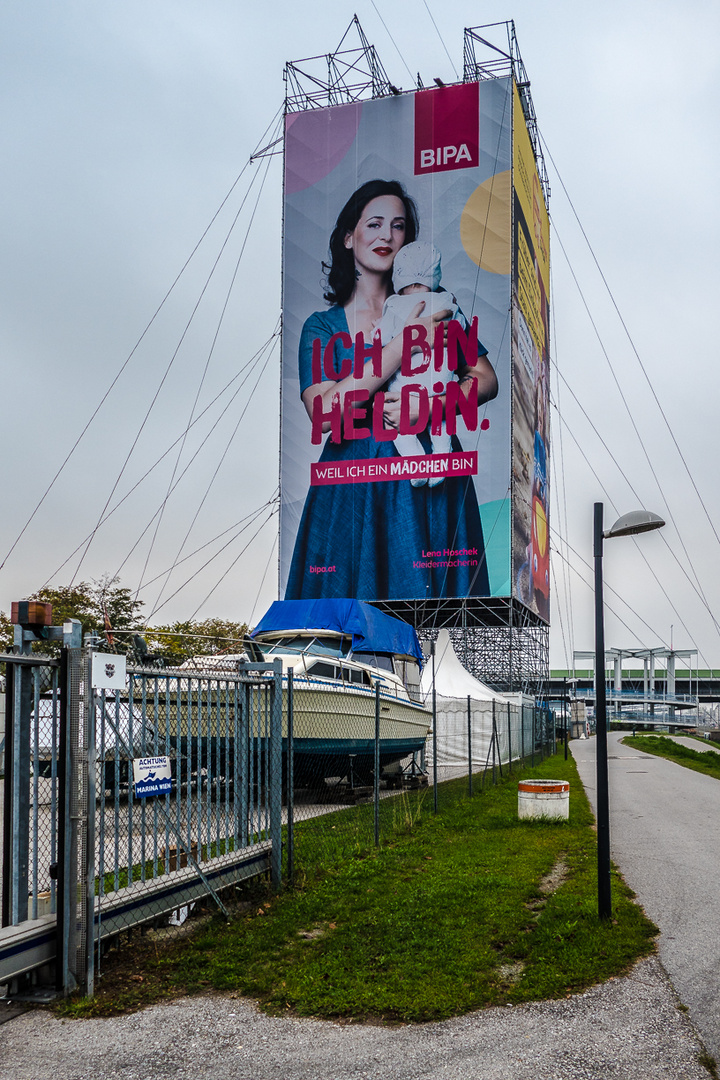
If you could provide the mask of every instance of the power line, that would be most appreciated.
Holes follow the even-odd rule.
[[[86,434],[165,305],[205,238],[252,161],[252,155],[239,173],[184,263],[130,352],[97,405],[80,433],[60,465],[0,564],[1,571],[42,506],[62,473],[76,451]],[[275,115],[266,129],[258,145],[262,144],[268,131],[276,122],[278,116],[282,111],[282,107]]]
[[[277,328],[273,334],[233,376],[229,381],[215,396],[193,421],[190,427],[194,427],[213,407],[220,399],[255,361],[278,335]],[[182,439],[185,432],[182,432],[133,485],[104,516],[99,524],[104,525],[162,462],[172,450]],[[44,583],[42,589],[46,587],[60,572],[85,544],[91,534],[88,534],[53,572]],[[211,431],[215,429],[234,401],[249,377],[249,372],[238,386],[214,423]],[[207,440],[211,432],[208,432],[198,449],[197,454]],[[188,465],[183,473],[187,471]]]
[[[693,488],[699,500],[716,540],[720,543],[720,536],[717,531],[690,469],[678,443],[670,423],[659,399],[653,383],[648,374],[622,314],[581,221],[544,137],[539,133],[542,143],[555,170],[562,188],[608,294],[647,384],[664,422]]]
[[[190,419],[192,419],[218,338],[237,277],[238,272],[247,243],[267,177],[271,159],[267,157],[265,173],[261,182],[250,218],[246,230],[221,312],[192,408]],[[148,549],[139,584],[138,591],[142,584],[160,527],[176,471],[179,465],[184,447],[184,443],[179,447],[175,465],[162,506],[160,515],[157,520],[154,534]],[[251,399],[257,387],[257,382],[250,395]],[[164,585],[159,592],[158,601],[162,595]],[[209,485],[206,494],[203,498],[203,503],[210,489]],[[241,206],[235,221],[242,210]]]

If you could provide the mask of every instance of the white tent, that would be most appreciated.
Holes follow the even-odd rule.
[[[467,698],[467,696],[479,701],[491,701],[496,698],[505,700],[502,695],[497,693],[471,675],[461,663],[455,652],[447,629],[441,629],[438,634],[435,649],[435,683],[436,695],[452,698]],[[425,665],[422,677],[422,690],[426,700],[430,699],[432,688],[433,665],[429,660]]]
[[[518,694],[502,694],[493,690],[474,677],[465,669],[456,655],[447,628],[438,633],[435,651],[435,677],[437,742],[437,764],[444,766],[468,766],[468,740],[470,736],[473,766],[481,768],[492,762],[491,743],[494,716],[497,737],[495,752],[503,762],[521,756],[523,743],[527,754],[530,749],[532,737],[532,699]],[[433,684],[433,664],[427,661],[422,676],[422,690],[427,705],[431,705]],[[430,735],[427,742],[427,760],[432,761],[434,738]]]

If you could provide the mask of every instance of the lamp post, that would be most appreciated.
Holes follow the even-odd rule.
[[[604,538],[636,534],[660,528],[666,523],[657,515],[648,511],[634,511],[622,516],[609,530],[603,532],[603,503],[594,503],[594,570],[595,592],[595,681],[596,723],[596,775],[598,854],[598,916],[607,920],[612,916],[611,891],[609,813],[606,698],[605,681],[604,611],[602,563]]]

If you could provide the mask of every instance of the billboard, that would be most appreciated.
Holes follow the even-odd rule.
[[[514,92],[513,150],[514,226],[512,354],[513,358],[513,557],[515,595],[545,621],[549,621],[550,573],[549,560],[549,295],[550,291],[549,220],[541,183],[517,88]]]
[[[513,234],[513,81],[502,78],[287,114],[285,139],[281,457],[280,594],[285,598],[351,597],[367,600],[508,596],[515,591],[513,497],[513,377],[520,314],[513,260],[519,245]]]

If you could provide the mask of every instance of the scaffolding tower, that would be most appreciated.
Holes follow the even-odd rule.
[[[440,629],[448,629],[457,656],[470,673],[494,689],[527,693],[540,698],[546,697],[549,678],[549,625],[515,596],[483,598],[467,597],[421,600],[417,599],[372,601],[376,607],[413,625],[425,643],[435,638]],[[285,112],[296,112],[367,100],[402,93],[389,79],[374,46],[370,45],[355,14],[334,52],[287,63],[284,74],[286,87]],[[463,83],[512,76],[516,82],[546,200],[549,195],[547,173],[541,150],[536,117],[530,93],[530,84],[518,47],[513,20],[464,29],[464,56]],[[419,74],[415,90],[424,86]],[[499,38],[502,44],[493,43],[492,38]]]

